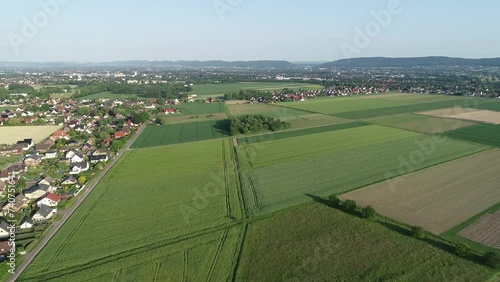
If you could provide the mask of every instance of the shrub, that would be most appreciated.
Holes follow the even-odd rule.
[[[356,210],[357,206],[357,203],[353,200],[347,200],[344,202],[344,206],[345,210],[352,212]]]
[[[455,246],[455,254],[461,257],[463,257],[467,256],[470,250],[470,249],[466,244],[460,243]]]
[[[413,228],[412,226],[411,232],[413,237],[419,239],[424,239],[426,236],[425,230],[422,227],[418,226],[414,226]]]
[[[336,196],[330,196],[329,199],[330,204],[332,207],[336,207],[336,208],[341,206],[341,200]]]
[[[500,253],[496,252],[487,252],[484,256],[485,264],[490,267],[496,269],[500,269]]]
[[[363,218],[370,219],[374,219],[377,215],[377,214],[375,210],[372,206],[368,206],[364,208],[363,207],[362,214]]]

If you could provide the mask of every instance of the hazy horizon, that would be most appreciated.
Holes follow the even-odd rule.
[[[272,3],[263,0],[245,1],[213,0],[171,1],[161,2],[149,0],[138,2],[59,0],[44,0],[35,2],[8,1],[8,14],[0,19],[2,25],[0,62],[90,62],[94,63],[137,60],[160,61],[196,60],[201,61],[220,60],[229,61],[284,60],[294,62],[325,62],[354,57],[412,57],[443,56],[465,58],[499,58],[500,41],[496,27],[496,12],[500,7],[500,3],[490,0],[466,3],[447,0],[438,2],[400,0],[378,0],[367,3],[331,1],[322,0],[294,3],[279,1]]]

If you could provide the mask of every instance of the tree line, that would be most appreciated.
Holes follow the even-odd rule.
[[[290,128],[290,123],[276,119],[272,117],[268,117],[261,115],[244,115],[236,117],[230,119],[230,131],[231,135],[246,134],[253,133],[257,133],[265,130],[274,131]]]

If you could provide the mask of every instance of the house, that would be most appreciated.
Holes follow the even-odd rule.
[[[61,197],[55,194],[51,193],[48,193],[44,198],[37,202],[37,206],[40,207],[43,205],[45,205],[51,207],[57,207],[61,200]]]
[[[96,156],[90,156],[90,161],[93,165],[94,164],[102,162],[107,162],[109,159],[108,155],[98,155]]]
[[[23,193],[26,198],[31,201],[38,199],[46,195],[50,189],[50,185],[47,185],[39,183],[38,184],[31,187],[27,189],[23,190]]]
[[[23,149],[24,151],[28,151],[30,149],[34,146],[34,142],[33,139],[25,139],[21,141],[18,141],[16,145],[17,145]]]
[[[51,146],[48,144],[40,143],[42,144],[37,144],[35,147],[36,152],[41,153],[45,153],[49,150]]]
[[[16,213],[17,213],[23,210],[28,207],[29,203],[28,199],[22,194],[19,194],[19,195],[15,197],[13,202],[11,203],[7,203],[2,209],[3,214],[5,215],[12,211]]]
[[[45,155],[43,157],[43,159],[56,159],[58,156],[58,152],[56,151],[52,151],[45,153]]]
[[[67,176],[63,178],[61,182],[61,185],[74,185],[78,183],[76,182],[78,182],[76,178],[72,176]]]
[[[0,238],[5,238],[9,237],[10,233],[10,227],[12,226],[5,221],[3,219],[0,224]]]
[[[71,150],[66,153],[66,159],[70,160],[70,163],[80,163],[84,161],[84,157],[78,152],[75,150]]]
[[[71,169],[70,174],[74,175],[79,174],[83,172],[88,171],[90,167],[88,162],[80,162],[82,163],[77,163],[73,164],[72,168]]]
[[[39,184],[42,184],[49,185],[49,186],[55,183],[55,179],[49,176],[46,177],[39,182]]]
[[[14,253],[15,251],[15,242],[13,242],[13,244],[8,241],[3,241],[5,242],[0,242],[0,262],[2,262],[6,260],[7,259],[6,255],[7,255],[10,253]],[[8,245],[11,244],[12,244],[12,246]]]
[[[57,210],[47,206],[43,205],[42,205],[38,211],[37,211],[33,217],[33,220],[36,222],[44,221],[48,220],[53,217]]]
[[[176,110],[172,108],[165,108],[162,113],[166,115],[171,114],[175,114],[176,112]]]
[[[125,136],[125,132],[121,131],[118,131],[114,133],[114,138],[116,139],[120,139],[124,137]]]
[[[25,158],[23,162],[26,166],[31,167],[35,167],[40,165],[42,161],[42,157],[36,154],[33,154],[26,157]]]
[[[6,186],[4,181],[2,180],[0,180],[0,190],[3,190],[5,187]]]
[[[60,139],[63,139],[67,141],[71,139],[67,132],[63,130],[57,130],[50,138],[51,140],[56,141]]]
[[[19,227],[21,230],[30,229],[33,227],[33,219],[27,216],[23,216],[25,217],[21,220],[21,223]]]

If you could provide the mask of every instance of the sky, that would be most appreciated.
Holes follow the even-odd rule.
[[[0,61],[15,62],[49,62],[60,61],[83,62],[104,62],[130,60],[268,60],[309,61],[331,61],[346,58],[379,56],[392,57],[445,56],[473,58],[500,57],[500,32],[498,18],[500,1],[494,0],[459,1],[443,0],[343,0],[300,0],[144,0],[138,1],[120,0],[36,0],[32,1],[2,0],[3,12],[0,18]]]

